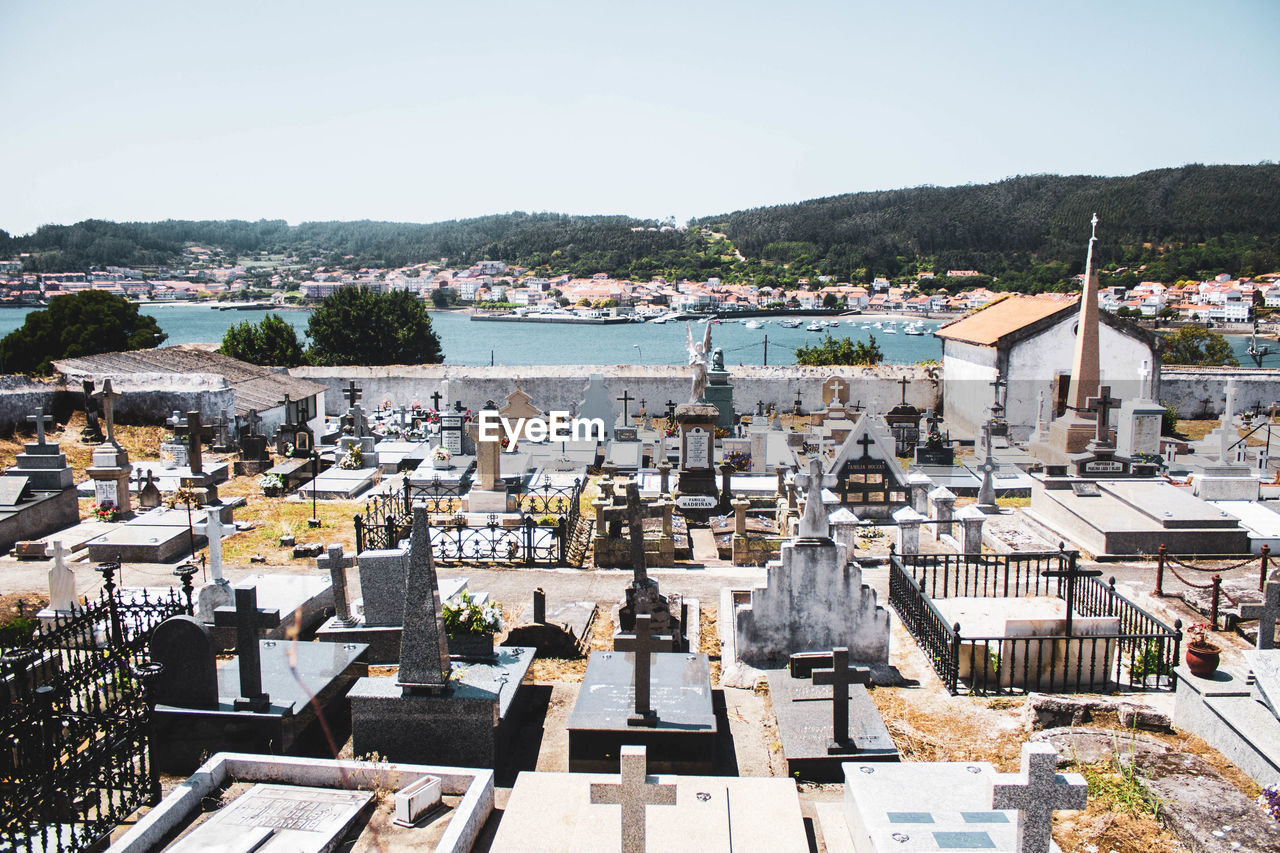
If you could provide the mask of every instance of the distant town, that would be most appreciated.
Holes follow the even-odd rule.
[[[144,303],[211,301],[229,307],[306,307],[345,287],[364,287],[379,292],[410,291],[438,308],[471,308],[476,312],[651,319],[685,313],[723,313],[747,311],[828,310],[939,315],[980,309],[1008,294],[979,286],[963,288],[964,279],[987,280],[983,271],[961,269],[919,273],[907,282],[878,277],[869,284],[852,284],[824,276],[801,280],[797,289],[722,282],[719,278],[671,281],[658,276],[645,283],[615,278],[603,273],[585,277],[539,275],[526,268],[488,259],[463,268],[450,266],[449,259],[388,269],[366,268],[352,271],[287,257],[260,255],[249,258],[227,258],[221,251],[193,245],[185,250],[182,266],[139,269],[111,266],[88,272],[24,273],[22,256],[0,261],[0,307],[39,307],[58,294],[98,289]],[[1132,286],[1101,286],[1099,308],[1123,316],[1176,322],[1249,323],[1280,307],[1280,271],[1236,279],[1225,273],[1205,281],[1140,281]],[[1039,298],[1071,300],[1074,293],[1045,293]],[[1109,275],[1129,272],[1121,267]]]

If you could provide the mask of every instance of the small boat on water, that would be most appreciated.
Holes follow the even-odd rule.
[[[891,325],[886,327],[882,330],[884,334],[897,334],[898,330],[895,326]]]
[[[921,324],[909,324],[903,330],[905,335],[923,336],[925,332]]]
[[[762,324],[758,321],[754,320],[749,320],[744,323],[745,328],[752,329],[758,329],[762,328]]]
[[[810,332],[822,332],[824,327],[820,323],[814,322],[809,325],[806,330]]]
[[[784,320],[780,322],[780,325],[785,328],[791,329],[798,328],[802,324],[797,320],[792,320]]]

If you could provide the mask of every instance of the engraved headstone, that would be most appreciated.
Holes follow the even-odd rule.
[[[216,664],[216,648],[211,631],[204,623],[190,616],[180,615],[165,620],[154,630],[150,642],[150,654],[153,661],[162,664],[163,669],[158,676],[153,693],[157,704],[189,708],[215,709],[219,704]]]
[[[375,794],[371,791],[346,790],[258,783],[166,849],[173,853],[204,853],[211,850],[226,851],[280,850],[295,853],[326,853],[338,846]]]

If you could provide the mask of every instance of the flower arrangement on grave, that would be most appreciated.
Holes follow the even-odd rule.
[[[669,418],[667,419],[663,419],[662,423],[666,423],[664,427],[660,427],[664,432],[665,436],[670,437],[675,436],[677,432],[677,424],[673,418]]]
[[[279,474],[269,473],[264,473],[258,477],[257,484],[265,492],[275,491],[277,492],[283,489],[284,485],[283,479]]]
[[[931,450],[940,450],[945,449],[945,439],[935,425],[930,430],[926,438],[925,445],[926,449]]]
[[[735,472],[743,472],[749,470],[751,466],[751,455],[743,451],[734,450],[725,454],[724,460],[725,464],[729,465]]]
[[[443,445],[438,445],[432,452],[431,457],[433,462],[442,463],[448,463],[451,459],[451,455],[448,449]]]
[[[1205,623],[1195,623],[1187,628],[1187,644],[1185,652],[1185,660],[1189,670],[1198,677],[1210,677],[1217,669],[1220,659],[1221,648],[1209,639],[1209,633],[1213,627]]]
[[[95,503],[92,508],[92,513],[97,520],[107,522],[113,522],[119,519],[119,511],[113,501],[105,501],[101,503]]]
[[[363,467],[363,454],[360,446],[352,443],[347,452],[338,463],[339,468],[345,470],[356,470]]]
[[[476,602],[468,592],[464,591],[460,594],[458,604],[446,603],[442,607],[444,627],[449,635],[474,635],[493,634],[502,630],[503,624],[500,607],[496,604],[488,604],[482,605]]]
[[[1280,822],[1280,784],[1272,784],[1263,788],[1261,794],[1257,797],[1256,802],[1262,807],[1263,811],[1276,820]]]
[[[501,450],[505,452],[509,449],[513,450],[518,449],[511,446],[510,437],[504,434],[499,438],[499,443]]]
[[[293,458],[296,456],[301,456],[293,442],[285,443],[283,455],[288,458]]]
[[[726,428],[716,426],[714,433],[714,437],[717,439],[724,439],[732,436],[732,431]]]

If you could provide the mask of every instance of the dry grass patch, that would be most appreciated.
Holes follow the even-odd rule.
[[[282,535],[294,535],[297,542],[341,543],[348,554],[354,554],[355,547],[354,515],[364,512],[364,504],[356,501],[332,501],[316,502],[316,514],[323,524],[318,528],[310,528],[308,522],[312,515],[312,502],[264,497],[256,486],[256,477],[237,477],[219,486],[219,494],[228,497],[245,497],[245,504],[236,510],[236,520],[241,529],[240,534],[223,541],[224,561],[234,565],[248,565],[251,556],[262,555],[271,564],[278,565],[292,560],[291,548],[278,545]]]
[[[1202,439],[1220,424],[1218,420],[1190,420],[1178,419],[1176,427],[1177,433],[1187,440],[1194,441]]]
[[[964,697],[934,696],[917,691],[881,687],[868,691],[905,761],[988,761],[1004,772],[1011,772],[1019,768],[1021,745],[1026,736],[1015,716],[1019,712],[1004,705],[993,709],[984,699]]]
[[[46,441],[59,445],[74,473],[77,483],[87,477],[87,470],[91,465],[93,450],[101,445],[88,444],[81,440],[80,433],[85,425],[84,412],[76,412],[60,432],[51,428],[46,434]],[[116,425],[115,432],[117,441],[129,454],[135,465],[138,461],[159,460],[160,438],[168,433],[165,428],[157,426],[140,426]],[[26,443],[35,441],[34,433],[30,435],[16,433],[8,438],[0,439],[0,466],[7,467],[14,464],[17,454],[22,452]]]
[[[602,606],[593,624],[586,657],[578,659],[548,658],[535,658],[528,671],[527,681],[537,683],[560,682],[573,682],[580,683],[584,679],[590,651],[611,651],[614,627],[610,612]]]

